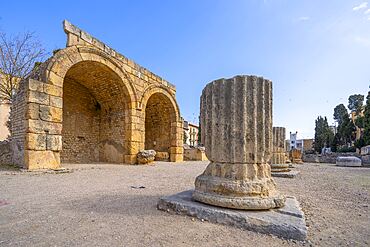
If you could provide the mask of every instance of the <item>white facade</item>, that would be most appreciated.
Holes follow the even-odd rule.
[[[300,149],[303,153],[304,149],[304,140],[302,139],[299,140],[297,136],[298,132],[292,133],[291,131],[290,133],[289,146],[288,151],[292,150],[293,149]]]
[[[185,137],[184,138],[184,144],[195,147],[198,146],[198,138],[199,126],[196,125],[188,122],[189,121],[184,121],[184,133]]]

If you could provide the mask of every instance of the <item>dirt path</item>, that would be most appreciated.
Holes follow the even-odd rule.
[[[275,179],[281,192],[297,197],[306,214],[309,231],[308,241],[303,243],[284,240],[231,227],[208,223],[182,216],[172,215],[156,210],[156,203],[159,197],[185,190],[192,189],[195,177],[203,171],[208,162],[187,162],[178,164],[160,162],[153,166],[83,165],[68,165],[72,172],[68,173],[52,174],[22,172],[6,169],[0,169],[0,246],[255,246],[366,246],[370,244],[370,168],[341,168],[326,164],[305,164],[298,167],[302,174],[296,179],[279,178]]]

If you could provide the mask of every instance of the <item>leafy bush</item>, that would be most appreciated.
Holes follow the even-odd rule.
[[[356,152],[356,147],[341,147],[337,149],[337,152],[342,153],[352,152]]]

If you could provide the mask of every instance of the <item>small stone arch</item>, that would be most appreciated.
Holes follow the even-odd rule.
[[[141,103],[143,114],[143,118],[145,122],[145,131],[144,145],[145,149],[154,149],[157,153],[157,160],[183,161],[182,133],[183,135],[182,122],[178,106],[174,97],[169,91],[159,86],[154,85],[148,88],[143,95]]]

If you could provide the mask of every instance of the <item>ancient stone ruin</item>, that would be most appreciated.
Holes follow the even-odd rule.
[[[220,79],[207,84],[202,93],[201,100],[200,121],[202,136],[202,142],[205,146],[207,156],[210,162],[203,174],[197,177],[195,183],[194,199],[201,202],[218,206],[230,208],[255,210],[276,208],[284,206],[285,198],[276,189],[276,185],[272,177],[269,162],[271,158],[272,148],[272,82],[261,77],[251,76],[237,76],[230,79]]]
[[[291,151],[290,149],[289,155],[291,162],[297,164],[301,164],[303,163],[302,158],[302,151],[299,149],[292,149]]]
[[[290,171],[289,166],[286,162],[285,146],[286,130],[284,127],[273,127],[273,146],[272,144],[273,149],[271,163],[271,172],[288,172]]]
[[[56,168],[60,167],[62,163],[92,163],[96,162],[119,163],[136,163],[137,154],[140,150],[151,149],[174,162],[183,160],[183,151],[182,122],[179,110],[175,97],[175,86],[123,56],[87,33],[68,22],[64,20],[64,30],[67,35],[67,47],[57,51],[25,80],[21,82],[19,91],[12,107],[11,115],[12,129],[12,135],[11,140],[16,144],[13,153],[13,163],[29,169]]]

